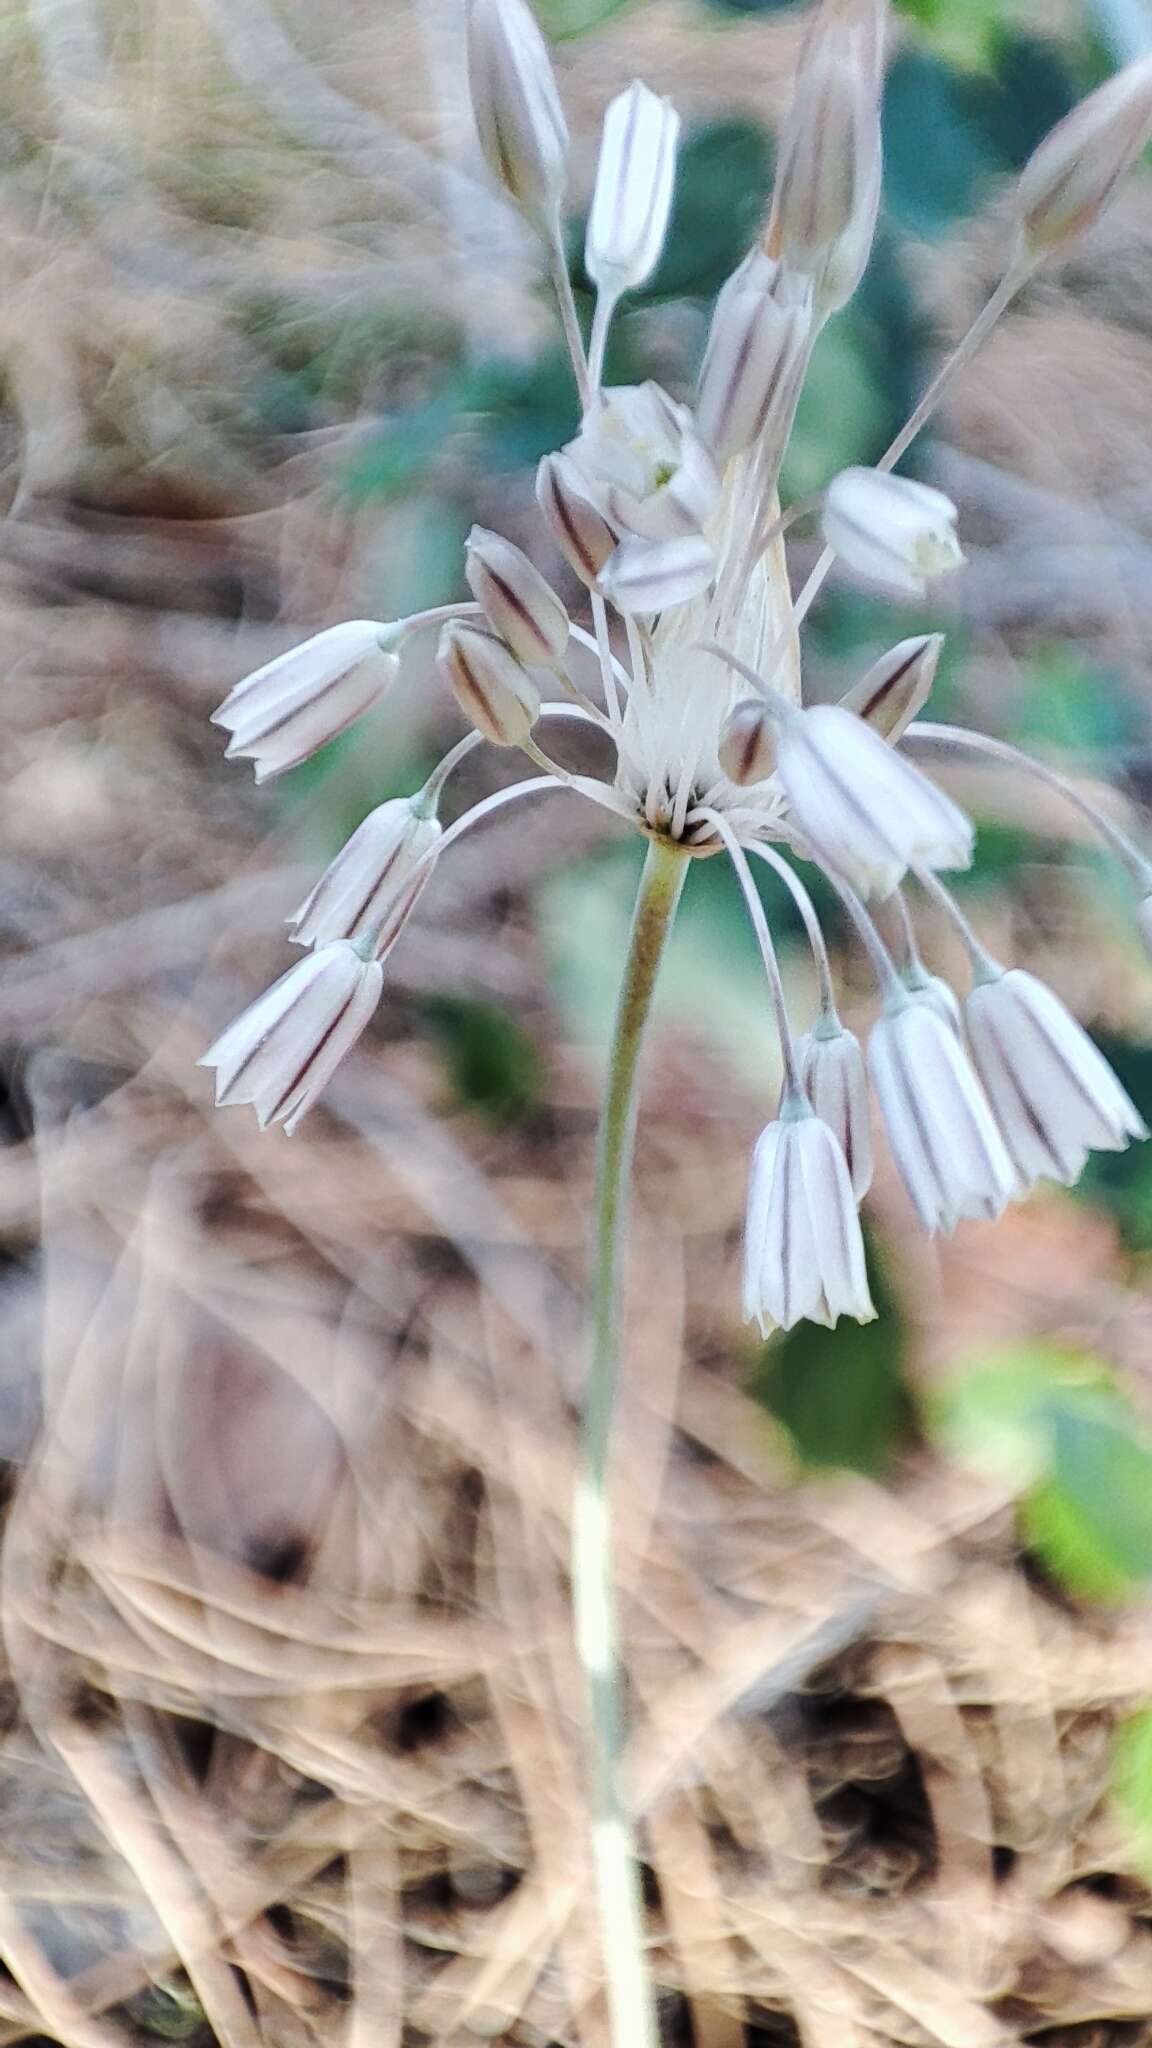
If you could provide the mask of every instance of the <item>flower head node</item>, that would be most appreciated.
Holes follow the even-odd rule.
[[[291,1130],[363,1034],[381,994],[382,966],[457,836],[510,802],[563,789],[693,858],[731,857],[759,943],[781,1035],[784,1092],[752,1162],[745,1283],[746,1312],[764,1328],[872,1314],[856,1207],[873,1177],[871,1107],[878,1105],[896,1166],[925,1230],[993,1216],[1041,1176],[1072,1181],[1092,1148],[1115,1149],[1145,1134],[1139,1114],[1082,1028],[1034,976],[991,962],[938,878],[972,859],[973,827],[957,803],[910,759],[926,746],[983,752],[1029,769],[1079,807],[1135,880],[1140,931],[1152,949],[1152,866],[1142,849],[1078,789],[995,738],[921,721],[944,643],[928,630],[893,645],[835,702],[809,700],[801,672],[800,625],[830,563],[915,603],[962,564],[955,505],[932,486],[892,473],[958,364],[969,359],[1034,266],[1096,218],[1152,132],[1152,59],[1107,82],[1038,146],[1011,201],[1017,238],[1003,281],[878,467],[844,469],[816,499],[781,510],[780,475],[815,337],[856,288],[869,256],[879,195],[885,0],[822,0],[804,45],[768,223],[717,299],[693,404],[650,381],[616,388],[602,381],[608,333],[618,300],[653,275],[670,221],[679,120],[672,106],[635,81],[607,109],[584,255],[597,306],[586,348],[559,251],[569,138],[548,51],[526,0],[469,0],[469,65],[477,133],[494,178],[539,231],[548,249],[582,414],[578,433],[540,463],[536,481],[542,543],[583,586],[590,624],[571,618],[542,561],[497,533],[474,527],[461,569],[472,598],[390,625],[363,619],[331,625],[237,684],[214,715],[261,781],[296,767],[380,703],[417,628],[440,626],[437,667],[470,728],[414,797],[383,801],[367,816],[289,922],[308,955],[225,1031],[208,1054],[222,1103],[242,1102]],[[866,1052],[839,1019],[827,946],[795,859],[815,864],[845,907],[879,983],[883,1007]],[[820,1001],[810,1028],[794,1040],[766,909],[752,879],[750,853],[791,892],[813,953]],[[957,922],[974,966],[965,1004],[921,962],[901,885],[908,874]],[[492,793],[441,831],[437,809],[454,766],[484,742],[522,754],[542,772]],[[564,716],[589,721],[612,741],[614,768],[599,779],[558,768],[541,747],[546,721]],[[790,525],[819,507],[827,552],[795,599],[784,545]],[[903,924],[896,960],[866,906],[871,897]]]

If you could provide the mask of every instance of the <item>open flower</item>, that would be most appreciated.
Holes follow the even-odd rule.
[[[907,478],[891,476],[881,471],[857,467],[842,471],[832,482],[825,497],[823,524],[826,543],[857,575],[908,596],[923,597],[931,580],[961,567],[964,559],[956,535],[957,508],[943,493]]]
[[[1109,1065],[1051,989],[1023,969],[1013,969],[977,983],[966,999],[965,1015],[972,1056],[1018,1176],[1026,1187],[1044,1176],[1070,1185],[1079,1177],[1090,1150],[1122,1151],[1133,1138],[1147,1137],[1146,1126]]]
[[[745,1253],[744,1307],[746,1319],[757,1321],[765,1335],[773,1325],[786,1330],[805,1317],[832,1326],[842,1314],[865,1322],[876,1315],[869,1292],[862,1238],[848,1168],[833,1132],[801,1099],[782,1105],[782,1116],[764,1130],[756,1145],[751,1169]]]
[[[664,540],[700,532],[716,510],[721,484],[711,458],[697,434],[689,409],[678,405],[654,382],[608,390],[592,405],[579,434],[564,450],[593,502],[620,532],[651,540]]]
[[[261,1127],[280,1121],[291,1135],[360,1036],[377,1008],[382,988],[382,966],[349,943],[337,942],[314,952],[294,966],[231,1024],[198,1063],[217,1072],[217,1105],[252,1104]]]

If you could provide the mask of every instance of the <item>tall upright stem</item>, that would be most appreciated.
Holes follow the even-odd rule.
[[[620,1781],[624,1718],[615,1589],[613,1529],[608,1485],[619,1378],[624,1268],[637,1105],[637,1073],[657,975],[690,859],[670,843],[652,840],[649,846],[636,900],[613,1037],[599,1132],[589,1364],[584,1399],[581,1453],[573,1515],[572,1593],[576,1646],[585,1682],[587,1762],[591,1807],[593,1863],[613,2048],[657,2048],[656,2009],[644,1957],[642,1890],[636,1844]]]

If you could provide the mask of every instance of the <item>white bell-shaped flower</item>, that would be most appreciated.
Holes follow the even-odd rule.
[[[305,946],[324,945],[339,939],[349,940],[376,934],[411,892],[407,886],[426,853],[435,846],[442,833],[441,824],[415,798],[394,798],[375,808],[360,824],[290,920],[294,942]],[[420,869],[421,883],[430,876],[433,864],[429,859]]]
[[[282,1121],[289,1135],[315,1101],[364,1030],[378,1005],[383,979],[380,963],[344,941],[314,951],[293,967],[234,1021],[198,1063],[216,1070],[216,1105],[253,1104],[260,1127]]]
[[[957,513],[955,505],[942,493],[921,483],[874,469],[855,467],[844,470],[831,482],[825,497],[822,532],[830,549],[862,578],[908,596],[923,597],[930,580],[960,568],[964,560],[955,531]]]
[[[257,784],[271,779],[311,757],[373,707],[394,680],[400,663],[387,644],[400,638],[400,627],[369,620],[354,620],[328,628],[237,682],[212,717],[232,735],[225,756],[253,759]]]
[[[970,864],[974,829],[959,807],[859,717],[837,705],[817,705],[780,722],[777,767],[797,830],[823,864],[865,894],[889,895],[909,867],[962,868]]]
[[[911,999],[888,1009],[873,1029],[868,1054],[872,1082],[882,1112],[893,1157],[924,1230],[950,1232],[960,1218],[991,1218],[999,1215],[1018,1189],[1018,1182],[987,1099],[957,1034],[929,1003]]]
[[[1024,969],[1014,968],[979,982],[966,997],[965,1016],[972,1057],[1020,1180],[1026,1186],[1045,1176],[1070,1185],[1079,1177],[1090,1150],[1118,1151],[1148,1134],[1141,1117],[1102,1054],[1052,990]]]
[[[821,1019],[813,1030],[797,1040],[796,1056],[799,1075],[815,1114],[831,1128],[844,1156],[856,1201],[860,1201],[871,1186],[873,1167],[870,1097],[864,1056],[857,1037],[834,1019]]]
[[[746,1319],[757,1322],[765,1335],[772,1326],[787,1330],[804,1318],[832,1326],[842,1314],[865,1322],[875,1316],[868,1285],[863,1241],[847,1164],[834,1134],[801,1095],[781,1104],[781,1116],[764,1130],[755,1147],[751,1169],[745,1245],[744,1304]]]

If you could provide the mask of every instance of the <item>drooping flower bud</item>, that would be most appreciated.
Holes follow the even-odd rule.
[[[324,945],[339,939],[351,940],[376,932],[405,889],[422,856],[441,838],[442,826],[418,798],[394,798],[377,807],[363,820],[291,919],[294,943],[307,946]],[[431,873],[431,861],[421,871],[421,882]]]
[[[781,305],[772,290],[738,285],[744,267],[718,297],[698,385],[695,412],[698,433],[720,467],[763,435],[770,439],[773,420],[790,414],[797,393],[811,327],[811,307]]]
[[[671,207],[680,119],[671,104],[637,81],[610,103],[605,115],[595,188],[589,217],[585,249],[585,268],[601,292],[613,298],[642,286],[654,270],[663,246]]]
[[[574,465],[564,453],[554,453],[541,459],[536,478],[536,498],[555,543],[573,571],[588,588],[594,586],[599,573],[617,545],[619,536],[593,501]]]
[[[959,568],[964,560],[955,531],[957,508],[944,494],[918,482],[873,469],[854,467],[841,472],[828,488],[824,502],[823,531],[828,546],[859,576],[909,596],[924,596],[929,581]]]
[[[308,759],[373,707],[394,679],[400,664],[389,643],[398,643],[404,627],[357,619],[328,628],[239,681],[211,717],[231,734],[225,757],[253,759],[257,784],[269,780]]]
[[[528,218],[546,235],[554,229],[567,181],[568,133],[546,44],[526,0],[468,0],[468,56],[471,97],[480,144],[490,169]]]
[[[943,977],[930,973],[917,958],[903,967],[901,978],[910,995],[917,1001],[926,1004],[959,1038],[963,1039],[963,1017],[960,1003],[952,987]]]
[[[766,252],[789,268],[812,277],[818,311],[823,317],[839,309],[854,293],[870,254],[879,202],[882,166],[880,117],[885,0],[823,0],[801,55],[792,102],[781,135],[772,210],[765,239]]]
[[[540,713],[540,696],[530,675],[502,640],[478,628],[453,620],[442,631],[436,661],[466,717],[488,739],[499,746],[517,746],[527,739]]]
[[[843,708],[855,713],[884,738],[894,743],[924,706],[932,686],[944,642],[940,633],[910,637],[882,655],[840,701]]]
[[[854,714],[825,703],[791,715],[779,727],[777,770],[798,830],[821,864],[866,895],[888,896],[909,867],[964,868],[970,864],[973,842],[972,824],[949,798]]]
[[[467,540],[465,574],[470,587],[494,632],[527,664],[554,667],[563,661],[571,630],[566,610],[543,576],[520,548],[496,533],[474,525]]]
[[[749,786],[765,780],[774,772],[776,761],[776,730],[763,699],[749,698],[738,703],[728,716],[722,728],[718,751],[719,765],[729,780],[740,786]]]
[[[868,1284],[863,1242],[847,1165],[831,1128],[801,1099],[762,1132],[754,1152],[750,1180],[745,1243],[744,1312],[766,1335],[773,1325],[786,1331],[805,1318],[831,1326],[844,1314],[863,1322],[875,1317]]]
[[[830,1127],[844,1155],[855,1199],[859,1202],[869,1189],[874,1171],[868,1082],[863,1054],[857,1037],[833,1019],[822,1023],[798,1040],[795,1049],[799,1076],[816,1115]]]
[[[1021,174],[1013,196],[1013,210],[1025,251],[1036,260],[1059,249],[1097,219],[1152,136],[1152,57],[1145,57],[1122,70],[1075,107],[1040,143]]]
[[[364,1030],[378,1004],[383,980],[381,965],[347,942],[336,942],[305,957],[251,1005],[214,1043],[198,1064],[217,1070],[216,1105],[253,1104],[261,1127],[281,1121],[290,1135]]]
[[[716,557],[708,542],[699,535],[686,535],[673,539],[654,541],[632,538],[624,540],[609,559],[599,577],[597,588],[624,614],[653,614],[663,612],[700,594],[713,581],[716,571]]]
[[[653,381],[640,386],[611,388],[598,397],[583,422],[580,433],[563,451],[573,464],[585,489],[608,521],[622,532],[650,540],[664,540],[701,531],[714,513],[720,497],[720,481],[714,463],[696,433],[690,410],[676,403]]]

